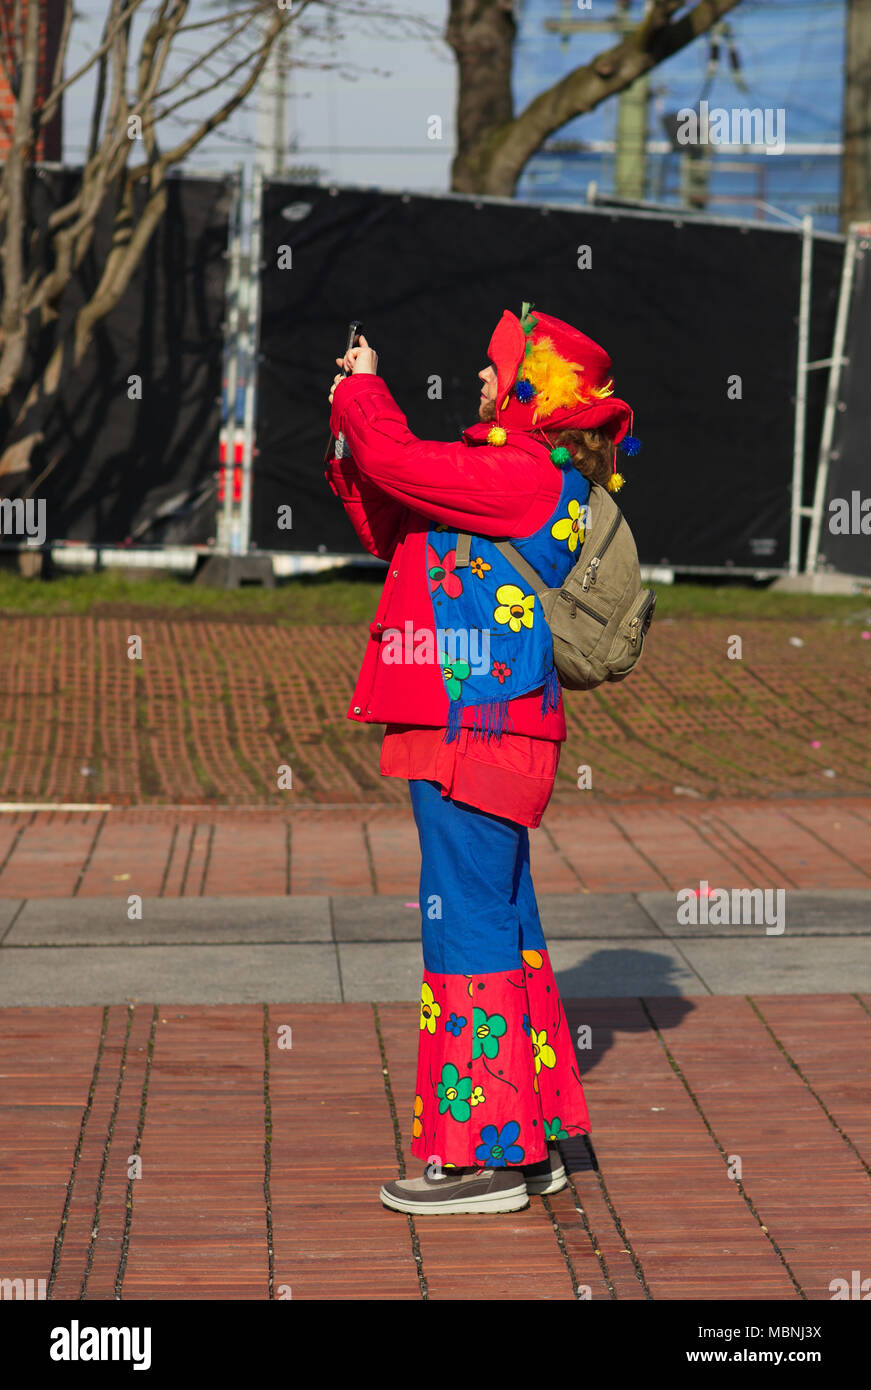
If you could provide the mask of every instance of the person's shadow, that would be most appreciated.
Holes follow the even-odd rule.
[[[657,998],[656,1027],[662,1030],[676,1027],[695,1006],[692,1000],[680,994],[680,984],[673,978],[679,966],[672,958],[656,950],[608,948],[597,951],[576,966],[554,972],[570,1032],[575,1040],[578,1070],[582,1080],[593,1071],[613,1043],[617,1034],[652,1032],[653,1026],[643,1003],[646,998]],[[567,1173],[599,1172],[592,1135],[559,1141]]]

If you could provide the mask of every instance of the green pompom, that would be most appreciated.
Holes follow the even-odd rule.
[[[554,447],[550,452],[550,457],[554,465],[561,468],[571,463],[572,459],[570,452],[566,447],[562,446]]]

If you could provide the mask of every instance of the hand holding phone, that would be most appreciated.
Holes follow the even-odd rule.
[[[378,357],[361,332],[356,338],[356,343],[347,350],[343,358],[336,358],[337,365],[341,366],[345,375],[358,372],[377,373]]]

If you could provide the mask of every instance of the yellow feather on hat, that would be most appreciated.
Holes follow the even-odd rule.
[[[520,375],[531,383],[536,391],[533,421],[548,417],[555,411],[582,402],[604,399],[613,394],[613,380],[600,388],[582,389],[577,376],[583,372],[582,364],[571,362],[557,354],[551,338],[543,337],[531,344],[521,364]]]

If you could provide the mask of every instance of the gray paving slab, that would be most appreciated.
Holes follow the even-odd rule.
[[[199,944],[331,942],[329,898],[318,896],[289,895],[277,897],[232,897],[142,898],[142,918],[129,920],[127,898],[29,899],[6,937],[6,945],[31,946]]]
[[[420,1000],[423,963],[420,942],[371,943],[343,942],[338,946],[344,1001],[349,1002],[378,1001],[389,1002]]]
[[[331,898],[335,937],[338,942],[366,941],[420,941],[421,925],[420,911],[416,901],[412,907],[406,906],[411,900],[410,895],[402,896],[377,895],[361,896],[344,895]]]
[[[542,926],[547,939],[581,939],[589,937],[631,937],[648,936],[659,938],[661,934],[656,924],[634,894],[626,893],[592,893],[579,891],[574,894],[540,894],[537,898]]]
[[[853,936],[836,937],[820,936],[784,936],[742,940],[737,950],[735,941],[702,940],[694,942],[681,942],[682,949],[693,969],[713,994],[813,993],[866,992],[871,989],[871,937]]]
[[[24,900],[20,899],[4,898],[0,900],[0,941],[2,941],[3,936],[7,931],[10,925],[14,920],[16,915],[22,907]]]
[[[106,1004],[136,1000],[165,1003],[339,1002],[341,998],[335,945],[288,945],[65,947],[5,947],[0,953],[0,1006]]]
[[[637,894],[638,902],[666,936],[691,939],[785,935],[871,935],[871,892],[844,890],[783,890],[783,897],[779,899],[770,894],[767,899],[755,898],[752,902],[733,897],[731,885],[728,909],[729,923],[678,922],[678,899],[675,893],[643,892]],[[767,932],[766,926],[779,926],[782,921],[783,933]],[[711,889],[726,885],[710,884]],[[701,918],[701,909],[695,915]]]

